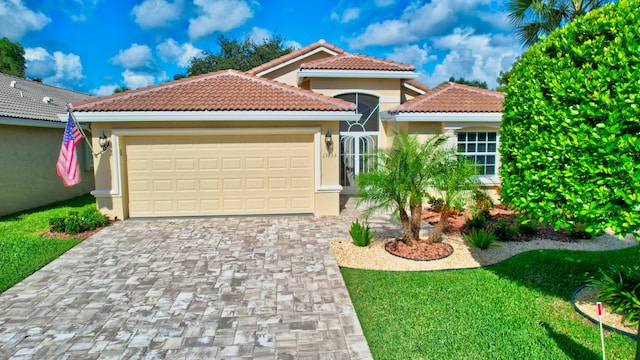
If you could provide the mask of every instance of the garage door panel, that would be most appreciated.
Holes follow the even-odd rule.
[[[127,160],[130,217],[262,214],[313,213],[314,166],[313,135],[278,136],[230,136],[212,137],[184,136],[175,138],[165,137],[131,137],[125,139]]]

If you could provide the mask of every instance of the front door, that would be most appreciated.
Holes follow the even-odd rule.
[[[368,172],[372,165],[371,157],[377,149],[377,134],[355,133],[341,133],[340,140],[340,184],[342,185],[344,194],[353,194],[357,192],[356,180],[356,176],[361,173]]]
[[[357,112],[362,115],[359,120],[354,122],[344,121],[340,123],[340,184],[343,188],[343,194],[353,194],[357,192],[356,179],[357,175],[368,171],[372,166],[371,157],[378,148],[379,125],[379,98],[373,95],[358,93],[346,93],[335,97],[356,104]]]

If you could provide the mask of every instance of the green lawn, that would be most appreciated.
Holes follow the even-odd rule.
[[[600,268],[612,262],[622,264],[636,264],[640,256],[640,246],[622,250],[609,252],[587,252],[552,250],[528,252],[496,265],[481,269],[426,272],[391,272],[359,270],[343,268],[342,273],[373,355],[377,359],[602,359],[599,329],[575,312],[570,301],[572,293]],[[605,345],[608,359],[633,359],[636,347],[635,340],[612,332],[605,331]]]
[[[49,227],[49,218],[56,216],[61,216],[71,211],[81,211],[86,209],[95,208],[95,200],[90,194],[80,197],[0,218],[0,292],[4,291],[42,267],[82,241],[83,240],[61,240],[40,236],[41,233],[47,231]]]

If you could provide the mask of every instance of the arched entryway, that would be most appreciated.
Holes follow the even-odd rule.
[[[348,194],[356,193],[357,189],[355,182],[355,177],[359,174],[367,171],[372,167],[371,156],[378,147],[379,129],[379,99],[377,96],[360,93],[346,93],[334,97],[354,103],[357,107],[357,112],[362,115],[358,121],[342,121],[340,124],[340,184],[343,188],[343,193]]]

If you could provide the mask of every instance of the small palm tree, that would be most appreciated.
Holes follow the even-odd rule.
[[[361,174],[357,178],[359,202],[366,203],[368,207],[365,211],[366,216],[381,209],[394,211],[398,216],[402,225],[402,240],[409,246],[413,246],[413,241],[419,239],[421,223],[422,205],[426,194],[426,190],[434,176],[434,171],[439,168],[436,161],[440,156],[442,150],[441,146],[445,139],[441,136],[437,136],[423,142],[419,141],[416,136],[401,130],[395,133],[392,149],[382,150],[374,157],[377,161],[373,171]]]
[[[518,36],[525,46],[529,47],[538,42],[541,36],[545,36],[577,17],[583,15],[592,10],[603,6],[612,0],[509,0],[507,3],[508,16],[517,32]]]
[[[448,150],[443,153],[443,159],[438,162],[439,169],[435,173],[432,185],[430,189],[434,197],[442,201],[442,205],[440,211],[440,220],[434,229],[430,237],[430,241],[438,241],[448,224],[448,219],[456,209],[460,209],[469,204],[473,198],[473,191],[478,188],[475,164],[465,157],[457,156],[453,150]]]

